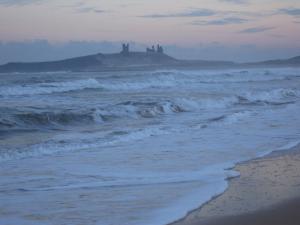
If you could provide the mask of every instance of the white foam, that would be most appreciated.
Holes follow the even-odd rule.
[[[178,79],[171,75],[166,75],[168,76],[147,77],[143,77],[143,79],[138,80],[140,79],[129,81],[122,80],[120,81],[105,81],[101,82],[101,86],[106,90],[119,91],[121,90],[124,91],[141,90],[153,88],[166,88],[173,87],[180,83]]]
[[[25,189],[28,191],[38,191],[61,190],[68,190],[84,188],[99,187],[115,187],[132,186],[153,185],[178,183],[195,182],[211,183],[217,181],[224,181],[228,178],[239,176],[238,172],[231,170],[227,170],[235,165],[231,163],[225,163],[227,164],[222,164],[210,166],[203,168],[199,171],[183,172],[164,172],[160,173],[146,172],[135,171],[135,174],[131,174],[119,172],[116,173],[112,172],[106,172],[105,174],[107,178],[105,182],[83,182],[72,184],[58,186],[46,187],[48,188],[41,187],[29,189]]]
[[[287,89],[279,88],[281,89],[276,89],[268,91],[253,92],[249,92],[243,95],[246,98],[251,101],[279,101],[285,98],[292,97],[298,97],[300,96],[300,92],[299,90],[291,89]]]
[[[284,145],[276,150],[276,151],[285,150],[289,150],[299,145],[300,143],[300,141],[292,141],[290,142],[285,145]]]
[[[230,107],[239,102],[239,101],[238,97],[234,96],[228,96],[230,97],[214,98],[195,99],[191,98],[177,98],[175,101],[177,105],[187,111],[196,111],[200,109],[221,109]]]
[[[97,88],[101,87],[98,81],[94,79],[86,79],[84,80],[80,80],[61,82],[45,83],[33,84],[24,86],[20,85],[3,87],[0,88],[0,95],[3,96],[12,96],[33,95],[46,94],[71,91],[78,90],[80,90],[88,88]]]
[[[172,131],[167,131],[158,127],[146,127],[148,128],[129,131],[119,131],[123,134],[117,136],[110,139],[103,136],[108,134],[88,134],[86,135],[73,133],[68,135],[59,135],[55,137],[50,141],[44,143],[36,144],[27,147],[19,150],[14,149],[13,151],[8,149],[2,149],[0,156],[0,161],[6,161],[27,158],[36,157],[55,154],[60,153],[82,151],[89,149],[102,148],[124,143],[134,141],[142,140],[154,136],[167,134]]]
[[[180,81],[181,78],[183,78],[186,82],[191,83],[194,81],[206,83],[229,83],[252,82],[261,81],[284,80],[289,78],[289,77],[294,75],[298,75],[297,71],[285,69],[286,70],[260,69],[251,69],[247,70],[229,70],[211,71],[208,70],[198,71],[170,70],[157,71],[151,74],[153,76],[157,75],[164,76],[170,76],[172,75]],[[184,78],[189,78],[185,80]]]
[[[266,71],[250,70],[246,71],[236,70],[229,70],[228,72],[204,71],[200,72],[190,71],[181,71],[172,70],[168,71],[164,71],[151,73],[145,73],[141,75],[143,79],[137,77],[133,80],[102,80],[100,82],[92,78],[89,79],[61,82],[44,83],[24,85],[17,85],[5,87],[1,87],[0,92],[0,96],[11,96],[30,95],[45,94],[78,90],[81,90],[87,88],[101,88],[112,91],[131,91],[135,90],[137,91],[146,89],[161,88],[183,87],[185,86],[194,87],[198,82],[211,83],[226,83],[243,82],[260,81],[281,80],[288,79],[290,75],[289,76],[283,73],[278,73],[278,71]]]
[[[257,157],[260,157],[258,158],[266,156],[273,152],[279,151],[283,151],[290,150],[299,145],[300,143],[300,141],[296,140],[298,141],[291,141],[284,145],[276,149],[271,150],[267,150],[262,152],[258,154],[257,153]]]
[[[242,112],[237,112],[225,117],[224,120],[225,123],[227,124],[231,124],[239,122],[253,115],[255,113],[251,111],[240,111]]]

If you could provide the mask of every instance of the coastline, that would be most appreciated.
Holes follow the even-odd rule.
[[[288,150],[283,150],[275,151],[263,157],[240,163],[235,166],[234,170],[239,172],[240,176],[229,180],[229,185],[226,191],[222,194],[214,198],[199,208],[191,212],[184,218],[169,225],[236,225],[240,224],[263,225],[293,225],[300,224],[300,214],[298,213],[300,205],[300,144]]]
[[[25,74],[32,73],[30,74],[49,73],[81,73],[85,72],[90,73],[115,72],[132,72],[145,71],[168,70],[177,70],[181,71],[188,70],[194,71],[193,70],[199,71],[197,70],[235,70],[268,69],[276,69],[293,68],[297,69],[300,68],[300,65],[289,65],[291,64],[283,65],[257,65],[259,66],[251,65],[245,65],[223,65],[219,66],[213,65],[205,65],[207,66],[199,65],[152,65],[136,66],[104,67],[100,69],[70,69],[52,70],[34,71],[36,70],[30,71],[1,71],[0,67],[0,75],[7,74]]]

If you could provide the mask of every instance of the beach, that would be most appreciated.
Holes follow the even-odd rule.
[[[276,151],[264,157],[239,164],[234,169],[239,172],[240,176],[229,181],[229,188],[222,194],[216,197],[200,208],[192,212],[185,218],[171,225],[236,225],[240,224],[247,225],[293,225],[300,224],[300,216],[299,212],[300,202],[300,145],[286,151]]]

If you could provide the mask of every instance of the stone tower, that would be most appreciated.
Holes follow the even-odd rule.
[[[121,54],[128,55],[129,53],[129,43],[125,44],[124,42],[122,45],[122,49]]]
[[[157,47],[157,53],[161,53],[161,55],[164,51],[163,52],[163,47],[158,44]]]

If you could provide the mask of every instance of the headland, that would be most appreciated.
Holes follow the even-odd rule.
[[[0,73],[29,72],[57,72],[61,71],[84,72],[109,71],[132,70],[144,70],[167,69],[214,69],[252,67],[300,67],[300,56],[285,60],[274,60],[261,62],[247,63],[237,63],[229,61],[219,61],[197,60],[180,60],[170,56],[165,53],[163,48],[161,45],[153,46],[145,50],[145,52],[131,51],[129,44],[123,44],[121,52],[109,54],[104,54],[100,53],[96,54],[78,57],[55,61],[41,62],[13,62],[2,65],[0,65]]]

